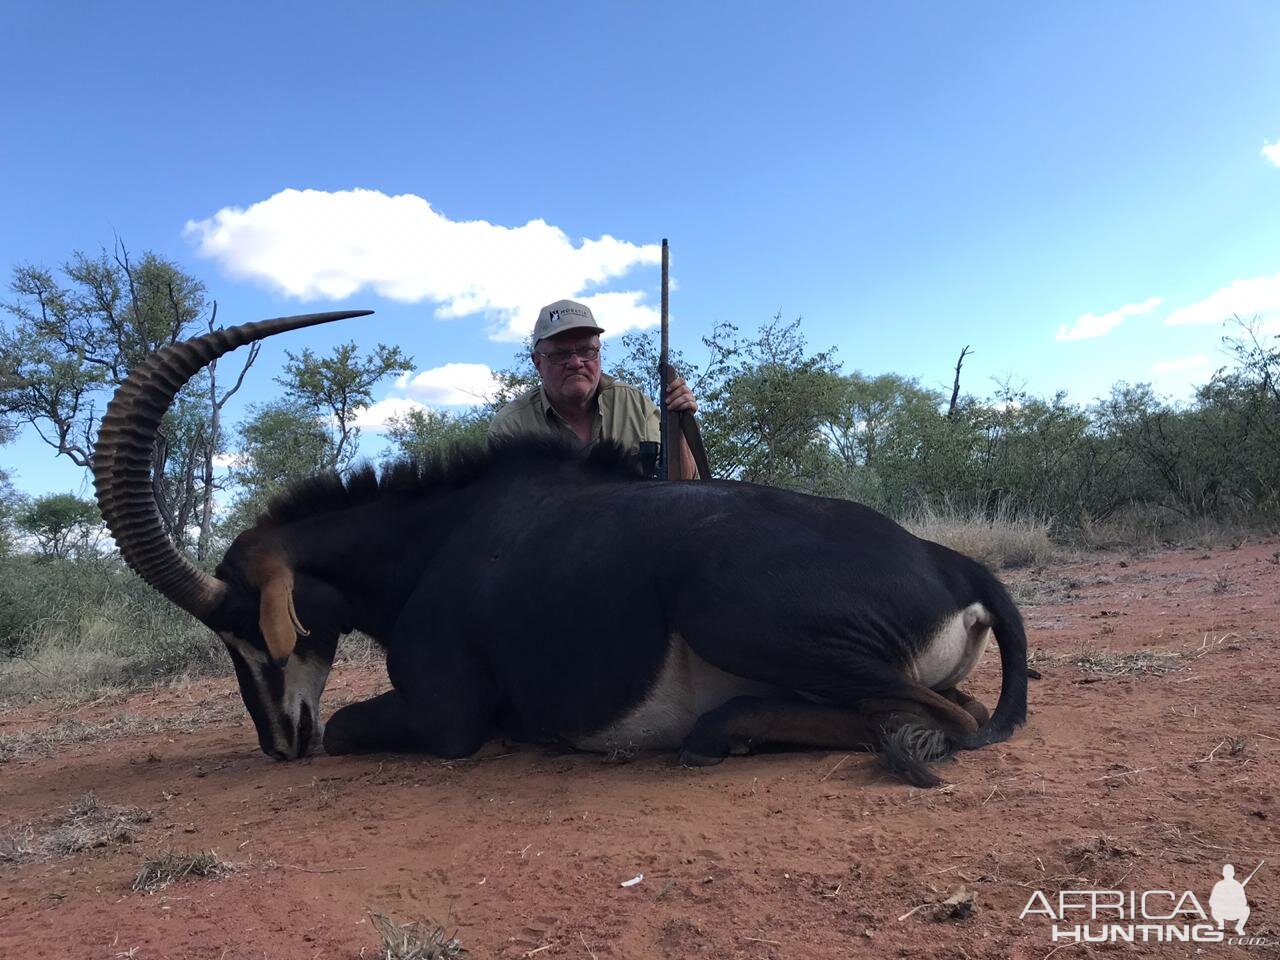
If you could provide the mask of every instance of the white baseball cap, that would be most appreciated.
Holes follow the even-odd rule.
[[[565,299],[546,305],[541,309],[533,331],[532,340],[535,344],[542,339],[553,337],[570,330],[589,330],[597,334],[602,333],[604,329],[597,325],[591,310],[583,304]]]

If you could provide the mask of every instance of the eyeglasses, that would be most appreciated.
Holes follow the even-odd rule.
[[[576,357],[586,362],[596,360],[600,353],[600,347],[586,346],[576,348],[545,353],[540,351],[535,351],[538,355],[551,362],[560,365],[568,364],[572,358]]]

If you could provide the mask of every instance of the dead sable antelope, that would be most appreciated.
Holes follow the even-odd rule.
[[[300,757],[321,741],[329,754],[415,750],[450,758],[471,755],[496,731],[519,739],[557,739],[587,750],[680,748],[686,764],[707,764],[763,746],[877,749],[910,783],[938,783],[926,764],[950,753],[1006,739],[1026,717],[1026,641],[1019,612],[1000,582],[980,564],[943,546],[919,539],[866,506],[738,482],[677,483],[643,480],[634,461],[612,446],[581,452],[538,441],[459,451],[432,461],[305,480],[234,541],[213,577],[195,568],[168,542],[156,512],[149,475],[158,424],[178,389],[206,363],[241,345],[289,330],[364,314],[329,313],[270,320],[217,331],[161,350],[134,371],[116,394],[103,421],[94,464],[99,505],[126,562],[156,589],[218,633],[226,644],[263,751],[279,760]],[[318,705],[341,633],[359,628],[385,646],[392,691],[341,709],[322,727]],[[999,645],[1003,682],[994,716],[955,689],[974,667],[992,633]]]

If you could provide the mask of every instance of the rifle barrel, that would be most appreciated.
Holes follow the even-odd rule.
[[[669,353],[669,249],[668,240],[663,238],[661,248],[661,315],[659,368],[660,390],[659,402],[660,422],[660,469],[659,474],[662,479],[670,479],[670,447],[671,439],[669,435],[668,416],[665,405],[669,379],[668,357]]]

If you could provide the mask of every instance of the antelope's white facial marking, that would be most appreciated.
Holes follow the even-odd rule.
[[[737,696],[775,696],[783,693],[781,688],[732,675],[713,666],[693,652],[678,633],[672,633],[669,642],[668,655],[658,676],[645,698],[608,728],[574,739],[574,746],[582,750],[608,752],[617,749],[649,749],[668,750],[678,748],[703,714],[722,705]]]
[[[921,684],[935,690],[949,690],[966,677],[978,663],[991,637],[991,615],[982,604],[975,602],[945,621],[909,666],[910,674]]]
[[[229,632],[220,632],[219,636],[243,663],[244,673],[241,677],[241,692],[258,729],[264,751],[279,758],[293,759],[305,752],[319,749],[323,736],[323,725],[320,720],[319,703],[331,665],[321,659],[296,652],[288,658],[282,670],[274,666],[268,654]],[[256,700],[257,712],[249,702],[251,696]],[[297,743],[300,736],[305,737],[305,744]]]
[[[296,730],[302,716],[304,704],[309,712],[311,720],[311,731],[305,752],[320,752],[323,736],[323,723],[320,716],[319,704],[327,679],[331,665],[321,659],[309,656],[299,656],[296,652],[288,660],[285,667],[285,689],[284,704],[288,716],[293,720]]]
[[[252,691],[246,689],[242,677],[241,692],[249,707],[248,699],[251,694],[255,696],[258,705],[264,713],[270,729],[272,743],[283,743],[285,739],[279,721],[279,707],[272,694],[266,678],[266,671],[269,665],[269,658],[265,651],[260,650],[230,632],[218,632],[224,643],[242,660],[252,686]]]

